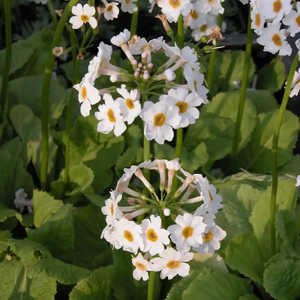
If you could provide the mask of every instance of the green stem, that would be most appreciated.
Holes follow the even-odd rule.
[[[289,74],[288,75],[287,82],[282,102],[280,108],[274,133],[272,143],[272,184],[271,199],[270,208],[271,242],[271,248],[274,254],[276,251],[276,231],[275,227],[276,215],[276,203],[278,184],[277,156],[278,152],[278,145],[281,125],[289,98],[293,80],[294,74],[299,62],[299,58],[298,53],[294,59],[290,68]]]
[[[210,55],[209,64],[207,79],[207,85],[209,90],[213,89],[212,88],[212,84],[214,77],[214,71],[215,63],[217,52],[216,48],[218,45],[218,41],[216,41],[216,46],[212,51]],[[218,17],[217,23],[219,27],[221,27],[223,19],[223,15],[220,14]]]
[[[234,136],[232,146],[232,156],[236,156],[238,150],[238,146],[240,138],[240,134],[241,126],[244,110],[245,101],[248,82],[249,69],[251,56],[252,45],[253,35],[251,25],[251,13],[249,12],[248,20],[247,35],[247,39],[246,50],[244,60],[243,71],[241,89],[240,94],[239,105],[236,120]]]
[[[49,12],[51,15],[54,26],[56,26],[57,22],[57,16],[55,10],[53,6],[52,0],[48,0],[47,3],[47,5]]]
[[[2,120],[3,124],[2,130],[0,130],[0,140],[1,142],[3,132],[7,122],[8,100],[8,89],[9,73],[11,65],[12,53],[12,32],[11,25],[12,27],[11,10],[11,0],[5,0],[4,3],[5,28],[6,53],[5,59],[5,63],[2,80],[1,100],[2,112],[2,116],[0,116]]]
[[[156,298],[156,293],[157,293],[155,289],[156,283],[158,279],[158,277],[157,277],[159,273],[157,272],[150,272],[150,274],[148,284],[148,293],[147,300],[155,300]]]
[[[181,50],[183,48],[184,44],[184,32],[185,34],[184,26],[184,22],[183,17],[181,14],[178,19],[177,28],[177,40],[178,46]]]
[[[145,136],[144,137],[144,150],[143,148],[144,154],[144,161],[151,159],[150,144],[150,140],[149,142]]]
[[[52,72],[54,65],[55,58],[52,52],[53,47],[57,46],[61,39],[64,27],[66,24],[72,8],[79,0],[70,0],[64,11],[64,12],[59,22],[55,32],[51,48],[49,50],[49,59],[45,68],[44,72],[44,76],[42,90],[42,94],[41,125],[42,144],[41,157],[41,185],[42,189],[46,189],[47,184],[48,162],[48,129],[49,99]]]
[[[137,10],[132,14],[131,21],[130,31],[131,33],[131,37],[135,35],[136,35],[137,31],[138,21],[139,10],[138,5],[138,0],[136,3],[137,6]]]
[[[176,143],[175,158],[180,158],[182,154],[183,135],[183,130],[184,129],[180,128],[176,131]]]
[[[75,92],[74,88],[71,88],[70,95],[67,105],[66,110],[66,129],[65,162],[65,170],[66,178],[65,178],[67,183],[69,182],[70,174],[70,142],[71,120],[71,107],[72,101],[74,97]],[[79,66],[77,56],[77,48],[78,44],[76,39],[76,35],[73,29],[69,28],[70,33],[70,37],[72,49],[73,71],[73,85],[77,83],[79,75],[78,68]]]

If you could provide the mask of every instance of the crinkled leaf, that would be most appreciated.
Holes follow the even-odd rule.
[[[275,58],[268,64],[261,69],[258,74],[258,88],[260,89],[264,89],[268,90],[272,92],[276,92],[280,90],[282,87],[286,77],[285,66],[280,56],[278,56]]]
[[[286,174],[290,175],[297,176],[300,174],[300,155],[294,155],[290,161],[279,169],[279,173],[282,174]]]
[[[278,106],[276,99],[273,95],[271,91],[267,90],[259,90],[253,89],[255,90],[248,90],[247,93],[247,98],[252,101],[252,102],[255,106],[258,113],[265,113],[276,110]]]
[[[262,279],[264,268],[264,262],[259,247],[256,237],[254,236],[252,232],[248,232],[250,233],[245,233],[235,236],[229,243],[225,251],[226,255],[226,262],[231,269],[235,270],[244,275],[251,278],[254,281],[262,285]]]
[[[258,115],[258,121],[256,125],[255,132],[252,136],[251,141],[248,146],[248,147],[243,150],[240,156],[240,161],[243,167],[252,171],[262,173],[271,172],[272,166],[272,141],[274,133],[274,128],[276,128],[278,114],[278,110],[271,112]],[[282,166],[292,159],[293,155],[293,151],[297,138],[298,132],[300,127],[298,118],[293,113],[286,111],[283,120],[281,128],[281,133],[279,137],[277,166]]]
[[[56,214],[59,209],[63,206],[63,202],[61,200],[57,200],[45,192],[36,190],[34,190],[33,197],[34,219],[34,225],[39,228],[42,224],[46,223],[49,218],[50,220],[52,216]]]

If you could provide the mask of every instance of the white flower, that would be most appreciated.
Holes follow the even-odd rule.
[[[200,11],[204,14],[210,13],[215,15],[222,14],[223,14],[224,10],[224,9],[222,6],[221,2],[225,1],[223,0],[201,0],[200,2],[199,0],[200,7]]]
[[[124,121],[128,122],[128,124],[132,124],[136,117],[140,114],[141,110],[141,105],[139,99],[140,95],[137,89],[132,90],[128,92],[125,85],[121,85],[121,88],[117,88],[117,92],[123,97],[121,98],[117,98],[116,101],[118,101],[120,105],[120,109],[124,119]]]
[[[141,224],[143,231],[144,248],[143,250],[144,252],[148,252],[153,256],[157,254],[160,254],[164,249],[164,245],[168,245],[170,241],[168,237],[169,233],[167,230],[161,228],[161,218],[158,216],[151,215],[150,220],[148,219],[144,219]]]
[[[118,7],[119,3],[115,2],[110,2],[104,1],[102,0],[105,6],[104,13],[104,15],[105,19],[109,21],[114,19],[117,18],[118,18],[119,13],[119,9]]]
[[[137,38],[132,42],[131,43],[132,39],[129,41],[129,48],[132,54],[135,55],[139,55],[143,53],[144,52],[154,52],[160,50],[163,46],[163,37],[158,37],[160,38],[153,39],[148,42],[145,38]]]
[[[135,2],[138,0],[118,0],[121,4],[121,9],[123,12],[127,12],[132,14],[133,13],[136,11],[137,11],[137,7]]]
[[[295,71],[295,72],[292,84],[292,89],[290,95],[291,98],[298,95],[299,94],[300,86],[300,69],[297,70],[299,71]]]
[[[148,271],[151,271],[151,265],[152,265],[149,261],[145,259],[141,253],[140,252],[137,256],[132,258],[132,263],[135,267],[135,269],[133,272],[133,276],[135,280],[140,280],[141,278],[145,281],[149,279]]]
[[[82,8],[82,6],[79,2],[77,5],[72,7],[72,12],[74,16],[71,17],[69,21],[72,25],[73,30],[74,29],[79,29],[83,24],[88,23],[89,23],[94,30],[97,26],[97,21],[93,16],[95,13],[95,8],[87,4],[85,4]]]
[[[62,55],[64,50],[63,47],[59,46],[61,47],[54,47],[52,50],[53,55],[57,57],[61,56]]]
[[[300,185],[300,175],[298,175],[296,179],[296,187],[299,187]]]
[[[138,249],[143,248],[142,230],[141,226],[137,225],[134,221],[128,221],[127,219],[123,218],[119,221],[116,221],[116,236],[121,245],[125,251],[128,251],[136,254],[138,250]]]
[[[187,82],[187,87],[195,94],[201,99],[202,103],[207,104],[208,102],[207,97],[208,89],[203,85],[204,81],[204,77],[203,74],[202,74],[197,71],[195,71],[187,69],[187,70],[185,73],[185,78]]]
[[[192,35],[195,40],[198,41],[204,36],[208,36],[211,33],[212,29],[216,27],[217,26],[216,22],[217,20],[217,16],[209,14],[205,15],[202,14],[198,16],[198,22],[196,23],[200,24],[192,31]]]
[[[284,29],[280,30],[280,23],[271,23],[267,28],[263,28],[261,31],[261,35],[257,40],[258,43],[264,46],[264,51],[267,51],[273,53],[271,54],[276,54],[279,50],[279,55],[285,56],[286,55],[291,55],[292,51],[292,49],[286,40],[286,30]]]
[[[172,241],[176,244],[177,251],[189,251],[191,247],[196,247],[202,243],[202,235],[207,225],[203,222],[203,218],[200,216],[194,216],[188,213],[184,213],[186,214],[177,216],[175,221],[177,225],[172,225],[167,228],[171,233],[170,237]]]
[[[198,120],[200,112],[199,111],[196,107],[201,105],[203,103],[200,98],[195,95],[197,94],[191,93],[186,89],[184,88],[178,88],[176,89],[170,89],[168,93],[168,96],[164,96],[163,99],[171,105],[179,108],[178,112],[181,118],[181,120],[179,124],[178,123],[178,128],[182,128],[186,127],[191,124],[194,124],[197,118]]]
[[[80,109],[81,115],[85,117],[89,115],[90,114],[91,106],[99,102],[100,100],[101,99],[97,89],[91,84],[88,77],[84,77],[82,81],[80,83],[73,86],[79,93],[78,95],[78,99],[81,104]]]
[[[258,5],[254,5],[252,6],[251,15],[251,28],[258,34],[260,34],[262,29],[264,28],[265,20],[266,22],[265,17],[261,12],[260,6]]]
[[[101,239],[103,239],[103,238],[108,242],[113,245],[114,248],[119,249],[121,248],[121,244],[118,239],[116,228],[116,221],[111,222],[113,223],[107,225],[104,229],[101,234]]]
[[[200,67],[199,68],[198,58],[195,52],[191,47],[187,46],[186,46],[182,49],[181,50],[181,56],[183,60],[184,58],[185,63],[183,67],[185,76],[187,75],[185,74],[191,70],[194,71],[199,71]]]
[[[106,215],[106,223],[109,224],[113,223],[114,220],[119,219],[122,217],[122,213],[118,206],[118,204],[120,201],[122,197],[122,195],[117,195],[115,191],[111,191],[110,194],[110,198],[106,200],[105,201],[105,205],[101,210],[104,215]]]
[[[177,22],[178,18],[180,14],[183,14],[192,7],[190,0],[157,0],[157,5],[162,9],[162,13],[165,14],[169,22]]]
[[[294,37],[296,33],[300,32],[300,4],[298,1],[297,3],[297,10],[291,10],[291,11],[283,20],[283,24],[289,26],[288,31],[292,37]]]
[[[177,127],[180,121],[180,117],[178,113],[178,108],[170,107],[166,102],[160,101],[156,103],[148,102],[144,102],[144,108],[142,112],[141,117],[145,123],[144,134],[147,139],[150,140],[154,139],[158,144],[163,144],[165,140],[170,141],[173,139],[174,135],[173,128]]]
[[[266,19],[273,19],[274,21],[279,23],[283,17],[285,15],[289,14],[292,8],[290,0],[264,0],[260,2],[260,8],[262,13]]]
[[[119,102],[113,100],[112,96],[109,94],[104,94],[103,97],[105,104],[103,105],[99,105],[98,109],[100,110],[95,113],[96,118],[100,121],[97,127],[97,131],[106,134],[114,130],[114,134],[115,136],[119,136],[126,130],[126,126],[124,122],[123,118],[121,115],[120,106]]]
[[[207,227],[205,231],[202,236],[203,242],[202,244],[197,247],[194,247],[194,250],[199,253],[203,254],[207,254],[208,253],[213,254],[216,250],[220,249],[220,241],[222,241],[226,236],[226,232],[220,228],[220,227],[215,224],[212,225]]]
[[[190,267],[186,262],[193,260],[193,253],[181,253],[170,247],[169,247],[161,253],[159,258],[155,258],[150,261],[153,263],[153,270],[157,271],[161,271],[160,278],[165,279],[166,277],[170,280],[174,278],[177,274],[182,277],[186,277],[189,273]]]
[[[128,42],[130,38],[130,31],[127,29],[126,29],[122,32],[121,32],[117,35],[112,37],[111,39],[111,43],[116,46],[120,46],[119,47],[123,44]]]

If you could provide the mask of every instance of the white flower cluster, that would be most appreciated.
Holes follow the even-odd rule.
[[[222,198],[217,194],[214,186],[200,174],[191,174],[183,170],[177,159],[172,161],[162,160],[147,161],[124,170],[124,174],[119,180],[115,191],[111,192],[110,198],[106,200],[102,212],[106,217],[107,225],[103,231],[101,236],[117,249],[122,249],[134,254],[132,261],[134,268],[133,277],[137,280],[147,280],[149,271],[160,272],[161,279],[171,279],[178,275],[182,277],[187,276],[190,268],[187,262],[193,259],[192,250],[201,254],[213,253],[220,248],[220,241],[226,237],[226,232],[214,223],[217,211],[222,208]],[[159,182],[160,197],[144,174],[143,169],[145,173],[151,171],[155,172]],[[193,213],[188,212],[190,205],[201,204]],[[139,216],[145,216],[139,224],[133,219]],[[182,174],[177,176],[177,180],[174,180],[176,174]]]
[[[198,106],[207,103],[207,90],[203,83],[205,78],[199,71],[199,65],[196,54],[193,49],[187,46],[180,50],[177,46],[169,46],[164,42],[162,37],[148,41],[146,39],[135,36],[130,39],[130,33],[127,29],[111,39],[112,44],[121,48],[131,65],[131,70],[126,70],[110,63],[112,55],[112,47],[101,42],[98,48],[98,53],[89,63],[88,72],[79,84],[73,86],[79,93],[79,101],[81,105],[81,112],[82,116],[88,116],[93,105],[99,102],[103,94],[104,104],[100,104],[95,115],[99,121],[97,131],[106,134],[113,131],[116,136],[121,135],[126,129],[126,124],[132,124],[138,115],[145,122],[144,134],[148,140],[154,140],[161,144],[165,141],[172,141],[174,134],[173,129],[182,128],[194,123],[199,117]],[[95,81],[99,76],[109,76],[111,82],[121,82],[120,87],[112,87],[99,90],[95,87]],[[158,51],[165,55],[165,64],[156,67],[152,62],[152,58]],[[179,67],[183,69],[185,84],[175,84],[176,72]],[[161,95],[160,89],[167,94]]]
[[[251,18],[252,22],[251,26],[260,37],[256,41],[264,47],[264,50],[273,54],[279,53],[280,56],[292,55],[292,49],[287,40],[288,36],[294,37],[296,33],[300,32],[300,3],[297,3],[293,9],[293,7],[290,0],[251,0],[250,2],[251,8]]]
[[[136,2],[138,0],[117,0],[117,2],[112,1],[110,2],[105,1],[107,0],[102,0],[102,1],[104,5],[103,11],[104,17],[106,20],[110,21],[115,19],[118,18],[120,10],[119,8],[119,4],[121,4],[121,11],[123,12],[132,14],[137,11],[137,7]]]

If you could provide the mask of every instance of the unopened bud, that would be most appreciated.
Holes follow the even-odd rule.
[[[166,217],[170,216],[170,212],[171,213],[169,208],[164,208],[163,212],[164,216],[168,216]]]

